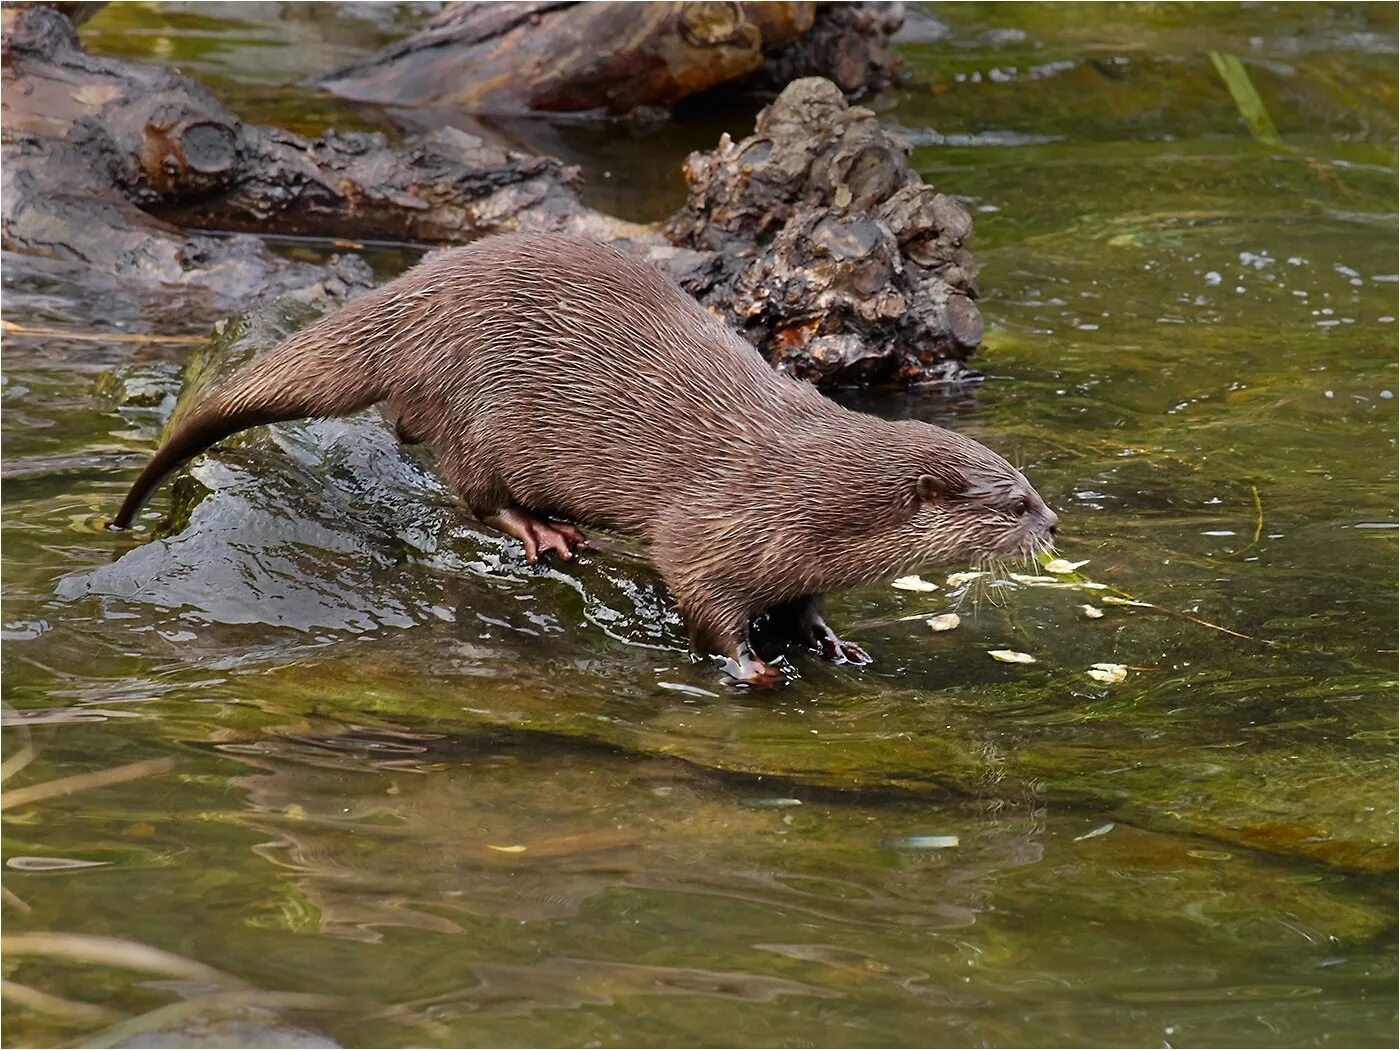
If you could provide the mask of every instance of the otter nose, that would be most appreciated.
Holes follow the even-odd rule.
[[[1045,508],[1046,528],[1050,536],[1056,536],[1059,517],[1054,511],[1047,507]]]

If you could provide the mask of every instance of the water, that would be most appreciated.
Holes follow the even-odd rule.
[[[911,138],[924,177],[974,208],[988,338],[976,361],[989,382],[954,400],[927,392],[851,396],[870,411],[939,420],[1009,453],[1062,515],[1063,554],[1114,592],[1002,586],[963,598],[874,587],[835,598],[831,617],[878,658],[863,672],[796,658],[789,688],[753,696],[690,664],[655,577],[618,544],[565,571],[527,568],[506,544],[454,516],[434,479],[369,420],[279,428],[205,461],[177,496],[190,524],[133,540],[98,531],[151,446],[188,348],[11,336],[5,342],[5,697],[23,728],[4,731],[8,758],[31,737],[38,754],[9,787],[157,759],[170,771],[13,808],[6,822],[7,930],[112,936],[177,953],[252,985],[262,1040],[325,1035],[347,1045],[1391,1045],[1395,1031],[1396,308],[1394,12],[1384,6],[1117,7],[962,5],[916,13],[903,52],[919,81],[872,103]],[[178,62],[247,114],[313,131],[343,109],[283,85],[391,36],[397,11],[380,7],[326,35],[312,12],[283,6],[203,13],[133,4],[110,7],[85,32],[95,47]],[[102,1020],[8,1006],[4,1037],[13,1046],[84,1040],[125,1014],[132,1030],[224,1024],[194,977],[7,952],[9,980],[116,1012]],[[630,193],[636,214],[663,215],[674,201],[656,173],[715,135],[685,127],[575,136],[570,157],[629,186],[607,136],[654,160]],[[1205,54],[1216,48],[1245,58],[1285,145],[1252,142]],[[61,286],[6,305],[19,323],[105,329],[113,307]],[[1125,682],[1103,686],[1084,673],[1100,660],[1128,666]],[[911,615],[956,610],[962,626],[936,635]],[[985,652],[1028,651],[1037,664],[997,664]],[[165,334],[204,330],[189,319],[160,323]],[[1103,604],[1117,592],[1159,608]],[[223,343],[258,338],[233,325]]]

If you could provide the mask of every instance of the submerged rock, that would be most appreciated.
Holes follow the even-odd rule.
[[[210,1007],[195,1013],[179,1008],[173,1009],[174,1017],[156,1021],[149,1027],[141,1027],[140,1019],[117,1026],[121,1033],[115,1041],[96,1044],[136,1050],[153,1050],[157,1048],[243,1048],[276,1047],[292,1050],[336,1050],[342,1045],[322,1033],[294,1023],[263,1007]],[[168,1011],[158,1011],[156,1016],[161,1017]]]

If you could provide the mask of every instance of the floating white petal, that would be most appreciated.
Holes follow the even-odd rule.
[[[895,579],[891,585],[897,589],[916,592],[932,592],[938,589],[937,585],[916,575],[911,575]]]
[[[947,586],[955,588],[987,575],[986,571],[967,571],[948,575],[946,582]]]
[[[1127,676],[1127,669],[1124,665],[1111,663],[1096,663],[1087,672],[1088,676],[1097,681],[1107,684],[1115,684],[1123,681]]]
[[[1099,837],[1108,834],[1116,825],[1111,822],[1099,826],[1082,835],[1076,836],[1073,841],[1077,842]]]
[[[1004,663],[1027,664],[1035,663],[1036,659],[1029,654],[1010,650],[991,650],[987,653],[994,659]]]

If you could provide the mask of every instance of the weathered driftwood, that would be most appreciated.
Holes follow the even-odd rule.
[[[758,118],[755,133],[737,144],[725,136],[716,151],[692,154],[684,170],[690,191],[687,204],[665,225],[672,242],[714,255],[714,269],[684,281],[693,293],[746,334],[778,366],[824,385],[891,378],[909,382],[957,378],[967,374],[961,363],[979,343],[983,327],[975,304],[977,266],[963,246],[971,231],[971,218],[960,204],[923,183],[907,162],[908,145],[881,127],[870,110],[849,106],[831,82],[813,78],[796,81]]]
[[[317,84],[343,97],[401,107],[450,107],[477,112],[628,112],[641,107],[667,107],[685,97],[773,69],[767,83],[781,85],[799,75],[830,75],[847,92],[887,83],[895,66],[887,42],[903,19],[900,4],[757,2],[562,3],[532,0],[525,2],[460,3],[429,20],[418,33],[320,79]]]
[[[830,80],[847,93],[853,95],[881,89],[894,82],[900,63],[891,46],[892,39],[904,22],[903,3],[871,1],[855,3],[817,3],[812,26],[792,43],[768,53],[762,66],[744,82],[746,86],[779,90],[794,80],[806,77],[822,77]]]
[[[651,256],[716,313],[736,325],[776,366],[828,386],[875,380],[924,381],[959,377],[982,328],[974,305],[976,267],[962,246],[971,223],[961,206],[923,184],[907,163],[907,147],[863,108],[849,106],[832,82],[813,78],[796,81],[759,117],[754,136],[691,157],[686,167],[689,201],[670,221],[655,227],[633,224],[588,209],[575,194],[577,172],[551,159],[513,152],[447,127],[412,137],[395,150],[380,135],[328,133],[313,140],[240,121],[200,86],[173,71],[86,54],[68,22],[51,9],[5,11],[3,237],[7,251],[75,263],[203,319],[273,295],[337,298],[369,283],[369,269],[353,255],[323,267],[275,256],[254,236],[212,237],[191,230],[447,244],[515,228],[565,230],[621,243]]]
[[[81,25],[90,19],[106,5],[106,0],[5,0],[5,6],[17,8],[38,7],[50,7],[65,15],[74,26]]]
[[[49,8],[4,10],[4,245],[12,252],[77,260],[140,285],[199,288],[220,313],[265,294],[340,294],[369,282],[368,269],[354,257],[329,270],[278,258],[254,238],[200,238],[187,230],[295,234],[334,238],[378,238],[443,243],[522,226],[573,230],[605,238],[631,232],[632,226],[582,207],[572,189],[578,173],[551,159],[507,151],[450,128],[411,138],[395,151],[381,135],[328,133],[310,141],[281,130],[243,123],[194,81],[173,71],[89,54],[82,49],[68,20]]]
[[[428,241],[455,240],[531,221],[541,224],[591,223],[572,192],[578,173],[548,158],[508,152],[451,129],[409,138],[399,150],[390,150],[383,135],[333,133],[309,140],[281,130],[243,123],[197,83],[173,71],[87,54],[78,44],[69,24],[51,10],[6,11],[5,126],[8,139],[21,135],[65,140],[101,164],[116,187],[142,208],[186,226],[330,236],[391,237]]]
[[[3,13],[3,211],[0,215],[6,257],[6,288],[23,288],[31,276],[40,284],[58,266],[70,282],[90,273],[94,294],[109,295],[115,285],[133,299],[157,290],[169,312],[212,317],[264,295],[337,296],[370,282],[368,267],[352,256],[326,267],[290,262],[271,255],[258,238],[194,237],[144,211],[138,202],[157,191],[141,189],[144,159],[151,158],[158,179],[168,179],[155,149],[129,139],[134,123],[123,110],[125,99],[144,106],[185,90],[204,107],[218,107],[201,89],[177,75],[157,68],[108,61],[88,55],[77,46],[71,23],[57,11],[40,8],[7,8]],[[209,145],[206,127],[192,120],[189,137],[195,162],[193,185],[218,175],[197,169],[217,165],[217,145]],[[181,142],[178,128],[173,138],[153,130],[152,142]]]

